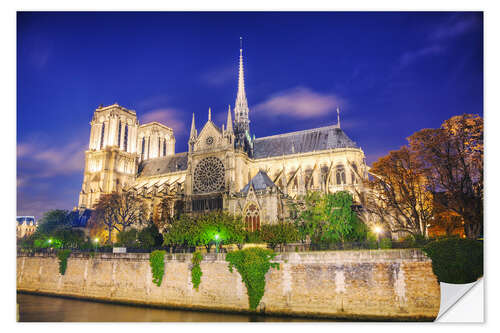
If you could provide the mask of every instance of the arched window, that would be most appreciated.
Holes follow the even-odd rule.
[[[260,215],[257,207],[255,204],[251,204],[246,211],[245,220],[246,229],[251,232],[256,231],[260,229]]]
[[[128,151],[128,125],[125,125],[124,136],[124,141],[123,146],[124,144],[124,150],[127,151]]]
[[[336,183],[337,185],[341,185],[346,183],[345,171],[343,165],[342,167],[341,165],[336,167]]]
[[[158,157],[162,156],[161,155],[161,138],[158,138]]]
[[[102,149],[104,144],[104,137],[105,127],[105,123],[102,124],[101,132],[100,147],[100,149]]]
[[[308,189],[313,186],[314,186],[313,175],[313,170],[309,168],[305,170],[305,182],[307,189]]]
[[[163,156],[166,156],[166,139],[164,139],[163,144]]]
[[[353,163],[352,166],[353,172],[351,174],[351,179],[353,184],[356,184],[357,182],[357,173],[358,173],[356,164]]]

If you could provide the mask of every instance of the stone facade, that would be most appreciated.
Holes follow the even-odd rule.
[[[234,110],[228,107],[226,124],[219,127],[212,120],[212,111],[208,109],[208,120],[198,133],[193,115],[187,152],[175,153],[175,137],[172,129],[157,122],[139,125],[135,111],[128,110],[116,104],[96,109],[92,120],[89,149],[86,153],[84,177],[79,199],[79,209],[92,208],[102,194],[117,191],[134,191],[148,199],[153,208],[166,194],[181,203],[182,211],[188,213],[201,213],[216,209],[220,209],[243,216],[252,224],[271,223],[286,219],[288,203],[311,191],[335,192],[341,190],[351,191],[356,199],[356,193],[363,190],[361,185],[367,174],[364,152],[345,133],[340,127],[339,112],[337,108],[337,123],[324,127],[258,138],[251,136],[248,102],[245,91],[242,52],[240,48],[238,87]],[[262,188],[254,188],[262,177],[269,179]]]
[[[269,314],[371,320],[434,320],[438,313],[440,304],[440,288],[432,269],[431,261],[417,249],[401,250],[310,252],[283,253],[275,258],[280,264],[280,270],[270,269],[266,276],[266,289],[258,309]],[[238,312],[248,311],[248,300],[245,287],[237,270],[230,274],[223,254],[206,255],[200,265],[203,273],[198,291],[194,290],[191,283],[191,254],[165,255],[165,274],[160,288],[153,284],[148,254],[97,254],[93,259],[86,254],[71,255],[68,260],[67,270],[64,276],[59,275],[58,259],[54,256],[46,255],[25,256],[21,254],[17,258],[17,290],[36,293],[71,296],[80,298],[178,308]]]
[[[34,216],[17,216],[16,221],[16,238],[18,239],[26,237],[31,235],[36,231],[37,227],[38,226]]]

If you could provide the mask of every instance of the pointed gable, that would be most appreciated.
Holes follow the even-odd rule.
[[[252,186],[254,190],[258,191],[268,189],[266,188],[271,188],[276,187],[276,185],[270,178],[265,171],[259,171],[241,191],[242,193],[246,193],[250,190],[250,186]]]

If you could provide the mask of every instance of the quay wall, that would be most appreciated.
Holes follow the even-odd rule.
[[[388,250],[337,251],[282,253],[274,259],[281,264],[279,270],[271,268],[266,275],[265,293],[257,310],[265,314],[364,320],[416,320],[431,321],[438,315],[440,301],[440,288],[436,277],[432,271],[431,260],[417,249],[392,249]],[[165,254],[165,274],[160,288],[153,283],[148,254],[127,253],[123,254],[97,253],[93,258],[89,254],[75,253],[69,257],[65,275],[60,275],[58,258],[51,254],[17,255],[17,291],[112,302],[185,309],[236,312],[248,312],[248,299],[245,286],[236,268],[230,273],[224,254],[206,254],[200,265],[203,273],[198,291],[194,290],[191,281],[191,254]]]

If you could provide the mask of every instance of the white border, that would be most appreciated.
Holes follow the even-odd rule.
[[[493,301],[498,295],[498,283],[487,283],[488,280],[497,281],[499,265],[489,258],[496,258],[499,242],[494,239],[500,236],[498,219],[493,208],[498,197],[498,173],[490,172],[498,155],[498,132],[497,128],[500,106],[498,102],[499,88],[499,44],[500,18],[497,1],[460,0],[448,1],[439,0],[401,1],[389,0],[367,1],[285,1],[251,0],[239,4],[234,1],[177,1],[173,2],[157,1],[99,1],[95,0],[79,1],[46,0],[42,1],[4,1],[0,5],[2,53],[1,61],[2,121],[1,142],[4,143],[2,170],[1,214],[5,232],[2,243],[4,271],[2,275],[2,322],[5,330],[16,329],[30,331],[36,330],[65,331],[69,329],[84,332],[106,329],[135,332],[140,328],[134,324],[113,324],[112,328],[104,324],[61,324],[31,325],[15,323],[15,230],[14,224],[16,197],[15,159],[16,97],[16,10],[88,10],[92,11],[105,10],[177,10],[273,10],[284,10],[387,11],[451,11],[455,10],[484,11],[485,49],[485,72],[486,168],[485,232],[486,238],[485,272],[488,295],[487,300]],[[366,331],[421,331],[424,325],[426,330],[440,330],[449,328],[455,331],[469,331],[498,325],[498,309],[489,302],[486,306],[486,325],[429,324],[376,324],[338,323],[313,325],[315,329],[336,330],[361,328]],[[202,325],[178,325],[158,326],[149,323],[148,330],[167,330],[176,329],[201,331],[214,329],[220,332],[225,331],[283,330],[302,331],[307,328],[300,324],[284,324],[279,327],[272,325]]]

